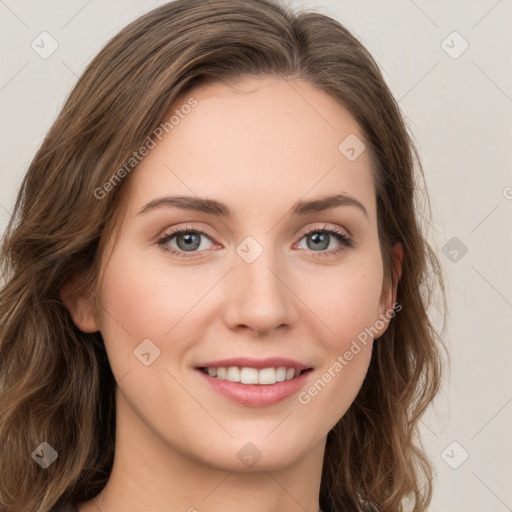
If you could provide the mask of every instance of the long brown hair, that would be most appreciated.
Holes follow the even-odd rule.
[[[56,504],[89,500],[101,491],[108,479],[113,463],[115,440],[115,383],[100,333],[83,333],[74,324],[60,297],[60,290],[71,276],[81,273],[92,291],[97,283],[101,259],[132,173],[125,165],[159,125],[177,96],[195,85],[254,76],[276,76],[307,81],[338,100],[360,124],[370,154],[377,198],[379,235],[387,285],[398,278],[392,269],[392,246],[399,241],[403,247],[402,273],[396,297],[402,308],[381,338],[375,341],[368,374],[354,403],[327,436],[319,505],[326,511],[342,510],[396,512],[405,510],[426,511],[432,494],[432,468],[418,438],[418,420],[439,389],[443,344],[427,313],[434,289],[444,291],[441,269],[419,219],[418,183],[422,183],[423,173],[416,148],[376,62],[356,38],[338,22],[320,13],[304,11],[296,13],[272,0],[179,0],[165,4],[134,21],[109,41],[80,77],[31,163],[23,181],[3,240],[1,260],[4,283],[0,297],[0,509],[4,512],[47,512]],[[30,455],[44,441],[58,452],[58,460],[43,471]]]

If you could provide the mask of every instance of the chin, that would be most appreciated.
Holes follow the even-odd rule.
[[[244,472],[274,471],[283,469],[295,463],[301,456],[304,448],[304,439],[300,440],[290,437],[286,444],[269,439],[261,434],[253,437],[248,434],[244,436],[236,436],[225,443],[216,443],[215,448],[210,444],[209,450],[198,453],[198,458],[209,466],[227,471]]]

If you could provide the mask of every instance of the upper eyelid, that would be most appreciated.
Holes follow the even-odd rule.
[[[186,225],[188,226],[182,226],[170,228],[167,233],[165,229],[160,238],[174,236],[183,232],[198,232],[202,234],[206,235],[216,240],[217,238],[208,228],[200,227],[195,227]]]
[[[337,231],[346,232],[343,234],[346,234],[347,238],[352,238],[352,233],[346,228],[337,226],[335,227],[324,224],[323,226],[317,227],[306,228],[302,230],[301,229],[301,234],[303,233],[307,233],[319,231]]]

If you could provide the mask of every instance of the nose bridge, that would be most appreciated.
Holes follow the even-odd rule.
[[[265,246],[253,237],[249,235],[236,248],[234,266],[227,292],[229,304],[227,316],[227,320],[232,327],[242,325],[249,327],[258,332],[264,332],[283,325],[291,324],[296,318],[293,302],[293,296],[286,286],[286,272],[284,271],[283,260],[268,241]],[[269,236],[266,240],[270,240]]]

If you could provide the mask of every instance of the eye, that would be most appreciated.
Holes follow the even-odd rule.
[[[314,252],[319,252],[314,256],[328,256],[336,254],[348,248],[352,248],[354,245],[353,241],[348,233],[345,233],[334,228],[328,228],[325,224],[323,228],[313,228],[305,231],[301,234],[306,238],[306,248],[310,249]],[[326,251],[329,247],[333,238],[339,242],[339,246]]]
[[[202,242],[201,237],[205,237],[211,240],[208,234],[201,230],[193,228],[186,226],[188,227],[174,229],[169,233],[165,234],[157,243],[163,251],[171,253],[180,257],[192,257],[185,254],[197,252],[198,249],[205,249],[204,245]]]

